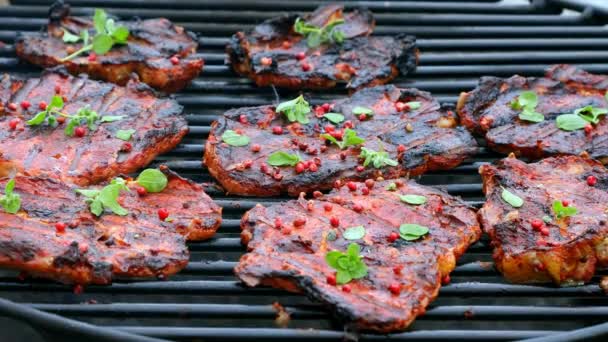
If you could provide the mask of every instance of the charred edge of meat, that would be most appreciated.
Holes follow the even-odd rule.
[[[60,61],[58,55],[63,55],[65,45],[58,36],[62,33],[58,28],[67,21],[80,26],[90,25],[90,19],[75,17],[70,17],[70,6],[59,1],[52,5],[49,11],[49,25],[46,32],[30,33],[18,33],[15,40],[16,53],[20,58],[29,62],[46,68],[58,65],[65,65],[68,71],[74,75],[85,73],[96,79],[101,79],[124,86],[135,73],[141,81],[163,92],[172,93],[180,90],[187,86],[192,79],[196,78],[204,66],[204,62],[201,55],[196,53],[198,42],[197,35],[180,27],[165,19],[149,19],[144,21],[136,19],[125,23],[129,28],[134,39],[129,38],[129,44],[136,44],[137,39],[151,44],[151,48],[157,49],[161,56],[146,54],[145,49],[139,48],[129,48],[125,46],[117,46],[107,55],[99,56],[95,62],[91,62],[80,56],[75,59],[64,62]],[[153,22],[162,29],[176,31],[176,40],[183,35],[190,38],[191,42],[182,41],[180,45],[167,44],[165,40],[172,40],[172,38],[158,38],[154,40],[149,39],[151,34],[141,27],[150,22]],[[174,56],[179,57],[176,65],[169,59]]]
[[[333,72],[299,72],[295,75],[278,71],[276,60],[280,60],[295,53],[293,51],[273,48],[264,52],[262,57],[269,57],[274,61],[270,67],[266,67],[261,64],[262,53],[257,51],[253,57],[252,52],[257,45],[277,43],[282,37],[297,44],[304,44],[299,35],[294,34],[292,28],[298,15],[285,15],[267,20],[249,32],[238,32],[233,35],[226,48],[227,54],[226,64],[231,64],[235,72],[253,79],[259,87],[271,85],[289,88],[323,89],[333,87],[339,82],[346,84],[346,88],[352,91],[363,88],[387,83],[401,73],[406,75],[414,71],[418,62],[418,51],[414,37],[400,34],[394,37],[368,37],[374,26],[373,16],[367,9],[359,8],[344,15],[353,18],[356,22],[346,28],[346,40],[340,46],[330,45],[323,47],[322,54],[340,56],[346,51],[363,54],[364,59],[373,59],[372,52],[366,50],[376,50],[372,43],[388,47],[386,52],[391,58],[382,66],[361,65],[354,75],[350,70],[346,72],[338,68],[338,64],[349,64],[337,61]],[[327,5],[304,17],[320,25],[337,12],[341,17],[342,5]],[[337,74],[351,74],[345,78]],[[317,67],[324,65],[319,63]]]
[[[315,173],[305,172],[290,178],[292,169],[285,167],[288,177],[279,181],[268,180],[265,174],[259,171],[259,162],[264,160],[264,155],[250,151],[249,147],[235,148],[221,144],[221,136],[227,129],[250,129],[268,132],[276,124],[290,133],[289,137],[310,144],[323,144],[317,134],[323,133],[322,128],[328,122],[311,114],[311,123],[301,126],[301,133],[296,134],[291,131],[290,123],[279,114],[275,113],[272,106],[261,106],[232,109],[212,123],[210,132],[205,149],[204,162],[212,176],[230,193],[243,195],[270,196],[285,193],[296,196],[301,192],[332,189],[335,180],[365,180],[373,175],[378,176],[379,170],[368,166],[363,172],[354,172],[358,153],[354,147],[343,151],[330,144],[326,151],[315,155],[323,162]],[[430,93],[414,89],[401,89],[391,85],[386,85],[360,90],[351,97],[333,102],[337,111],[345,114],[345,121],[356,121],[348,108],[365,103],[371,108],[378,104],[380,109],[389,112],[396,118],[403,114],[381,106],[382,101],[422,101],[424,110],[417,112],[407,121],[401,121],[394,129],[384,132],[385,121],[368,120],[357,124],[366,127],[364,133],[358,132],[370,144],[377,144],[389,152],[390,157],[399,161],[399,166],[392,168],[385,167],[380,171],[385,179],[408,175],[414,176],[430,171],[451,169],[476,152],[476,142],[472,135],[463,127],[458,125],[458,117],[446,107],[440,107]],[[254,163],[250,170],[240,170],[234,167],[228,168],[228,162],[232,164],[251,159]],[[269,145],[271,141],[254,139],[251,144]],[[242,125],[239,122],[241,115],[246,115],[247,123]],[[399,144],[404,144],[405,151],[400,154],[397,150]],[[437,134],[437,140],[429,141],[428,134]],[[407,122],[414,126],[413,132],[407,132]],[[374,131],[375,135],[369,136],[370,127],[378,126]],[[449,126],[441,126],[440,122],[445,118]],[[346,158],[341,161],[339,156],[342,152],[346,153]],[[273,136],[271,140],[282,139],[283,135]],[[338,124],[335,129],[341,129],[342,124]],[[320,126],[318,133],[313,127]]]
[[[287,253],[310,255],[306,243],[308,233],[318,238],[325,228],[318,228],[317,224],[296,229],[283,238],[284,233],[272,227],[273,217],[302,215],[299,209],[295,214],[293,206],[298,207],[298,202],[305,206],[304,198],[265,208],[258,204],[244,215],[241,221],[241,240],[250,253],[244,255],[235,269],[237,276],[249,286],[265,285],[283,289],[292,292],[306,294],[309,298],[320,301],[336,312],[337,318],[360,329],[387,332],[404,329],[419,315],[423,313],[428,303],[436,297],[440,286],[441,277],[449,274],[455,267],[457,258],[463,254],[467,247],[479,238],[481,232],[474,211],[460,199],[431,188],[422,187],[411,181],[395,194],[422,191],[426,194],[439,196],[438,202],[442,204],[442,218],[432,218],[444,223],[429,236],[436,234],[438,240],[428,241],[427,245],[399,241],[387,248],[411,248],[419,252],[432,248],[434,256],[427,256],[428,267],[415,263],[404,262],[413,269],[404,268],[404,272],[418,278],[405,280],[403,285],[421,285],[425,288],[422,294],[412,292],[420,290],[418,286],[399,299],[407,302],[411,309],[403,311],[402,315],[390,313],[374,315],[363,311],[348,295],[333,287],[327,287],[323,272],[316,269],[299,269],[297,260],[291,262],[282,258],[278,251],[271,247],[275,242],[278,248],[285,248]],[[330,193],[314,200],[316,210],[322,210],[324,202],[334,205],[334,211],[340,207],[348,210],[353,204],[363,200],[358,195],[344,188]],[[372,274],[360,281],[357,286],[362,286],[368,291],[375,291],[384,288]],[[385,188],[391,181],[377,181],[372,191],[388,192]],[[370,193],[370,201],[376,201],[380,198],[386,199],[394,204],[388,195],[382,193],[374,195]],[[459,233],[453,232],[444,224],[446,218],[458,226]],[[317,245],[324,250],[336,249],[328,240]],[[371,219],[364,213],[358,214],[353,211],[350,215],[359,216],[365,220]],[[380,235],[368,230],[371,239],[376,240]],[[382,226],[383,220],[375,219],[374,227]],[[457,239],[447,238],[451,234],[459,234]],[[283,244],[293,243],[296,251]],[[272,236],[282,240],[269,242]],[[322,254],[318,254],[319,262],[323,263]],[[378,260],[378,265],[386,266],[392,263],[385,264]],[[270,210],[279,206],[286,207],[279,210]],[[363,250],[374,247],[366,244]],[[397,297],[390,297],[386,300],[397,300]],[[432,205],[424,210],[434,210]],[[267,263],[262,262],[266,258],[270,258]],[[410,186],[419,188],[414,191]],[[256,246],[250,244],[253,239]],[[373,275],[373,266],[369,266]],[[384,245],[383,240],[377,244]],[[330,215],[318,213],[323,216]]]
[[[479,218],[485,232],[489,234],[494,248],[493,256],[497,269],[512,283],[545,283],[552,282],[558,285],[570,286],[591,280],[597,268],[604,267],[608,264],[607,243],[605,236],[608,230],[601,205],[594,208],[598,213],[597,217],[587,214],[580,213],[576,215],[587,215],[573,223],[570,218],[566,218],[564,224],[557,222],[543,223],[551,231],[546,237],[530,228],[531,219],[540,219],[544,214],[553,217],[550,198],[544,198],[552,194],[571,194],[575,196],[574,203],[581,210],[586,210],[590,202],[605,202],[608,179],[608,173],[602,164],[586,157],[570,156],[550,157],[534,164],[527,164],[512,157],[501,160],[493,165],[484,165],[479,168],[483,179],[483,190],[488,200],[479,212]],[[510,189],[522,189],[527,192],[523,196],[524,204],[535,205],[543,208],[540,213],[536,207],[532,209],[524,207],[514,209],[503,201],[500,194],[503,186]],[[536,173],[543,173],[548,179],[537,185],[532,177]],[[597,178],[597,183],[591,188],[587,183],[587,178],[591,175]],[[529,176],[531,184],[522,185],[519,178]],[[593,195],[581,195],[585,190]],[[562,189],[556,184],[564,184]],[[554,235],[554,230],[560,231]]]

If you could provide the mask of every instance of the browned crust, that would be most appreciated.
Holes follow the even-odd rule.
[[[360,191],[366,185],[357,182],[357,191],[351,191],[345,186],[324,196],[308,201],[302,198],[267,207],[257,206],[245,214],[241,221],[241,242],[247,246],[248,253],[243,256],[235,269],[236,275],[248,286],[270,286],[297,293],[303,293],[331,308],[339,319],[357,329],[386,333],[402,330],[411,324],[416,317],[424,313],[427,305],[437,296],[443,278],[454,269],[457,259],[481,234],[475,213],[460,201],[439,191],[419,185],[412,181],[402,181],[395,192],[387,191],[386,186],[392,181],[377,181],[367,196]],[[351,292],[342,292],[341,287],[327,284],[326,276],[334,272],[324,261],[325,253],[332,250],[344,250],[352,241],[359,244],[368,267],[368,277],[350,282]],[[416,222],[433,228],[425,239],[410,243],[399,240],[393,243],[386,242],[386,237],[403,222]],[[429,201],[424,205],[414,208],[398,201],[397,194],[424,194]],[[363,224],[367,233],[362,240],[346,240],[341,236],[344,228]],[[331,227],[328,219],[333,216],[341,218],[336,240],[327,239],[327,234]],[[386,286],[396,282],[403,288],[399,296],[391,295]],[[304,226],[294,228],[292,219],[306,217]],[[282,218],[282,229],[276,229],[273,223],[277,217]],[[392,269],[396,266],[404,266],[399,276]],[[363,208],[360,213],[352,209],[358,204]],[[329,213],[323,208],[329,203],[333,208]]]
[[[463,128],[458,126],[458,119],[449,111],[441,108],[430,94],[413,89],[402,89],[391,86],[379,86],[359,91],[350,98],[333,102],[334,110],[345,114],[345,121],[352,121],[359,135],[366,139],[365,146],[374,150],[385,149],[391,158],[400,161],[399,166],[376,169],[370,166],[363,171],[357,171],[359,148],[350,148],[341,152],[335,145],[328,145],[326,152],[309,155],[290,143],[295,140],[320,150],[325,143],[319,136],[329,122],[310,113],[311,123],[304,125],[289,122],[280,114],[276,114],[271,106],[243,108],[230,110],[220,119],[212,124],[205,148],[204,162],[210,173],[229,193],[242,195],[271,196],[286,193],[294,197],[300,193],[331,189],[336,181],[363,180],[381,176],[386,179],[419,175],[429,171],[452,169],[476,151],[474,138]],[[306,172],[298,176],[290,166],[277,169],[285,177],[278,181],[260,171],[261,164],[265,164],[268,155],[277,150],[300,154],[304,160],[320,158],[321,164],[316,173]],[[222,133],[229,130],[242,130],[252,139],[247,147],[232,147],[221,142]],[[397,111],[393,105],[398,101],[421,101],[423,105],[420,110],[405,113]],[[367,106],[376,112],[373,118],[366,121],[360,121],[350,111],[357,105]],[[286,133],[278,136],[270,133],[273,126],[281,126]],[[238,164],[248,160],[253,162],[251,169],[241,169]],[[262,145],[262,152],[254,153],[250,149],[252,144]],[[440,120],[448,120],[454,125],[449,127],[439,127]],[[238,121],[241,115],[248,117],[248,123],[243,124]],[[409,122],[414,126],[413,132],[408,132],[405,128]],[[402,144],[406,148],[405,152],[399,153],[397,147]],[[340,152],[346,153],[345,161],[340,159]],[[343,123],[337,125],[336,129],[343,129]]]

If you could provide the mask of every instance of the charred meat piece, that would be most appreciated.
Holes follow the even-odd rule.
[[[481,235],[475,212],[460,200],[435,189],[419,185],[412,181],[375,181],[370,180],[343,187],[319,198],[307,201],[303,198],[267,207],[259,205],[245,214],[241,222],[241,238],[249,252],[242,257],[235,269],[236,275],[249,286],[266,285],[308,295],[311,299],[321,301],[335,312],[337,317],[362,330],[370,330],[385,333],[404,329],[419,315],[423,314],[428,304],[437,296],[442,281],[455,268],[457,258]],[[359,246],[361,259],[366,265],[368,274],[342,285],[336,285],[336,270],[328,265],[326,255],[331,251],[345,251],[352,242]],[[416,224],[429,228],[428,233],[410,241],[399,237],[401,224]],[[418,205],[408,204],[399,199],[403,195],[415,195],[424,197],[425,203]],[[359,225],[365,235],[353,236],[346,231]],[[386,190],[394,187],[394,191]]]
[[[552,282],[559,285],[574,285],[589,281],[598,267],[606,267],[608,263],[608,231],[606,209],[608,198],[608,172],[602,164],[593,160],[576,156],[561,156],[548,158],[536,163],[527,164],[513,157],[503,159],[495,165],[484,165],[479,169],[483,179],[483,189],[488,199],[479,213],[482,228],[490,235],[494,249],[494,259],[497,267],[509,281],[517,283]],[[514,206],[508,203],[509,193],[522,200]]]
[[[346,88],[352,89],[383,84],[392,80],[400,73],[405,76],[417,67],[418,53],[414,37],[401,35],[394,37],[370,37],[375,23],[371,13],[364,9],[356,9],[351,12],[343,13],[343,5],[326,5],[301,18],[305,23],[322,28],[336,20],[344,19],[344,23],[336,25],[332,29],[341,31],[344,39],[342,43],[325,43],[311,47],[305,36],[293,31],[298,15],[286,15],[266,21],[248,32],[239,32],[234,35],[227,47],[228,61],[236,72],[252,79],[260,86],[274,85],[280,87],[322,89],[335,87],[337,83],[346,83]]]
[[[144,196],[138,195],[136,182],[127,182],[131,192],[122,191],[118,201],[129,212],[125,217],[107,212],[98,217],[91,213],[85,197],[74,192],[77,187],[51,178],[16,176],[14,192],[21,197],[21,210],[16,214],[8,214],[0,208],[0,266],[21,270],[36,276],[53,279],[66,283],[89,284],[109,284],[114,278],[165,277],[175,273],[185,267],[189,258],[186,240],[209,238],[221,223],[221,210],[204,192],[201,186],[184,179],[163,168],[169,179],[167,187],[161,193],[149,193]],[[157,211],[162,207],[167,210],[171,219],[162,222]],[[4,189],[8,178],[0,179],[0,188]]]
[[[85,77],[72,77],[65,70],[46,71],[40,78],[21,79],[5,75],[0,82],[0,176],[10,174],[13,169],[31,176],[45,175],[82,185],[93,184],[104,181],[122,173],[131,173],[148,164],[158,155],[174,148],[188,131],[187,123],[181,115],[182,107],[174,100],[157,98],[152,90],[144,84],[132,81],[126,87],[90,80]],[[102,116],[120,116],[121,120],[96,124],[97,130],[84,129],[82,137],[66,135],[64,131],[67,121],[54,127],[46,123],[33,126],[26,123],[46,106],[55,94],[63,96],[64,104],[62,112],[73,115],[80,109],[87,106]],[[127,142],[116,137],[119,130],[134,130],[131,139]]]
[[[594,125],[590,123],[588,128],[568,131],[557,128],[556,119],[559,115],[572,113],[586,106],[592,106],[596,108],[608,108],[608,103],[604,96],[608,88],[608,76],[594,75],[569,65],[556,65],[548,69],[544,78],[521,77],[517,75],[507,79],[492,77],[482,77],[476,90],[460,95],[458,110],[463,124],[472,131],[484,136],[491,148],[502,153],[513,153],[530,158],[541,158],[547,156],[568,154],[579,155],[586,150],[593,158],[608,162],[608,142],[606,138],[608,127],[605,119],[601,116],[598,124]],[[513,108],[511,104],[525,91],[531,91],[537,94],[538,103],[535,109],[545,117],[544,121],[536,123],[522,120],[518,117],[522,110]]]
[[[229,193],[245,195],[270,196],[285,193],[296,196],[301,192],[331,189],[335,181],[358,180],[381,176],[387,179],[407,175],[418,175],[430,170],[443,170],[455,167],[476,151],[476,142],[465,128],[458,126],[458,119],[452,111],[443,109],[429,93],[413,89],[401,89],[391,85],[362,89],[351,97],[316,107],[308,116],[310,123],[290,122],[284,113],[275,113],[275,107],[267,106],[232,109],[213,124],[205,150],[205,164],[211,173]],[[376,152],[385,151],[387,158],[394,161],[395,166],[385,165],[376,169],[372,163],[364,167],[360,158],[361,146]],[[268,165],[268,157],[278,151],[299,155],[305,165],[274,167]],[[341,143],[346,141],[347,131],[353,129],[359,137],[366,139],[363,144],[342,148],[319,135],[331,134]],[[247,146],[235,147],[222,142],[222,136],[228,131],[239,132],[251,140]],[[326,111],[344,114],[344,121],[334,124],[324,116]],[[363,107],[372,114],[358,114]],[[415,104],[417,109],[407,107]]]
[[[198,43],[196,36],[164,18],[128,21],[117,21],[115,25],[127,27],[130,33],[127,44],[113,46],[111,50],[104,55],[84,54],[66,61],[61,60],[81,48],[83,42],[67,43],[63,41],[64,30],[77,36],[84,30],[90,30],[90,37],[94,36],[95,32],[91,18],[70,16],[70,7],[58,1],[50,9],[47,32],[43,32],[19,35],[16,42],[16,51],[19,57],[31,63],[44,67],[49,67],[62,64],[73,74],[85,73],[96,79],[100,79],[123,85],[129,81],[132,73],[138,74],[140,80],[154,88],[166,92],[176,92],[183,88],[201,72],[203,65],[203,59],[195,55]]]

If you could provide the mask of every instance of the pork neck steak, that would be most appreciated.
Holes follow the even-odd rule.
[[[598,267],[606,267],[608,263],[608,231],[606,209],[608,198],[608,172],[602,164],[594,160],[575,156],[562,156],[548,158],[536,163],[528,164],[513,157],[503,159],[495,165],[484,165],[479,169],[483,179],[483,189],[487,199],[479,213],[481,223],[485,232],[489,233],[494,249],[494,259],[497,267],[509,281],[519,283],[550,282],[564,286],[580,284],[590,280]],[[520,199],[513,202],[513,195]]]
[[[249,286],[265,285],[305,294],[334,310],[337,317],[359,329],[386,333],[404,329],[419,315],[423,314],[428,304],[436,297],[442,282],[454,268],[458,258],[481,234],[475,212],[462,201],[438,190],[408,181],[397,180],[374,181],[370,179],[363,183],[351,183],[322,196],[307,201],[303,198],[266,207],[259,205],[246,213],[241,221],[241,238],[248,251],[241,259],[235,269],[236,275]],[[351,250],[353,242],[358,246],[360,259],[367,267],[366,275],[360,273],[346,284],[339,285],[340,275],[325,260],[329,252]],[[413,238],[400,228],[403,224],[418,225],[428,228],[428,233]],[[418,198],[416,205],[405,202],[401,196]],[[338,266],[344,262],[347,269],[351,262],[338,260]]]
[[[62,2],[58,2],[51,6],[49,14],[49,22],[46,32],[27,33],[19,35],[16,41],[16,51],[19,58],[43,67],[63,65],[73,74],[85,73],[96,79],[100,79],[123,85],[129,81],[132,73],[138,74],[140,80],[154,88],[166,92],[178,92],[200,73],[204,64],[202,58],[195,55],[198,44],[197,36],[163,18],[127,21],[117,21],[115,25],[127,27],[130,33],[126,45],[115,44],[107,54],[92,56],[85,53],[66,61],[61,60],[81,48],[83,42],[67,43],[63,41],[64,30],[78,37],[81,31],[90,30],[90,37],[95,36],[92,18],[70,16],[70,8]]]
[[[351,97],[325,104],[329,111],[341,113],[345,119],[338,123],[331,123],[320,105],[308,115],[309,123],[290,122],[284,114],[275,112],[275,106],[266,106],[232,109],[212,125],[205,149],[205,164],[211,173],[229,193],[244,195],[269,196],[285,193],[296,196],[301,192],[330,189],[336,181],[363,180],[372,177],[396,178],[408,174],[412,176],[421,174],[427,171],[452,169],[477,150],[476,142],[466,129],[458,125],[458,119],[452,111],[443,109],[429,93],[413,89],[401,89],[391,85],[362,89]],[[281,152],[299,155],[304,162],[308,162],[308,169],[299,173],[298,167],[283,166],[274,168],[267,163],[270,154]],[[395,161],[396,166],[385,165],[377,168],[371,163],[365,167],[360,163],[361,146],[374,151],[385,151],[388,158]],[[333,134],[342,140],[348,127],[365,140],[364,145],[355,145],[343,149],[323,138],[320,134]],[[227,131],[239,132],[251,140],[246,146],[233,146],[221,141]],[[357,114],[357,107],[364,107],[373,113],[363,118]],[[406,108],[409,101],[420,105],[417,109]]]
[[[545,76],[540,78],[516,76],[505,79],[494,77],[483,77],[475,90],[461,94],[458,105],[459,115],[463,124],[472,131],[485,137],[490,148],[502,153],[514,153],[520,156],[537,159],[548,156],[569,154],[578,155],[585,151],[594,158],[608,163],[608,125],[604,117],[600,116],[597,124],[588,123],[588,129],[562,130],[556,124],[557,117],[563,114],[570,114],[583,107],[590,106],[597,108],[608,109],[608,103],[605,96],[608,87],[608,77],[601,75],[595,75],[569,65],[557,65],[549,68]],[[545,116],[542,122],[532,122],[520,119],[521,108],[515,108],[512,104],[524,92],[533,92],[538,96],[535,111]]]
[[[383,84],[389,82],[399,74],[406,75],[414,71],[418,60],[418,52],[414,37],[405,35],[376,37],[369,36],[374,29],[374,20],[371,12],[363,9],[357,9],[344,14],[342,5],[326,5],[301,19],[308,24],[321,28],[335,20],[345,20],[342,24],[335,25],[334,29],[343,33],[344,39],[342,43],[325,43],[311,47],[305,36],[293,31],[298,15],[285,15],[265,21],[249,32],[239,32],[234,35],[227,47],[228,61],[236,72],[252,79],[260,86],[274,85],[280,87],[321,89],[334,87],[339,83],[345,83],[347,89],[352,89]]]
[[[182,107],[173,99],[159,99],[146,84],[133,81],[122,87],[109,83],[94,81],[84,77],[73,77],[61,70],[45,71],[40,78],[22,79],[5,75],[0,82],[0,176],[12,174],[13,169],[30,176],[47,176],[82,185],[93,184],[107,180],[121,173],[127,174],[136,171],[149,163],[159,154],[170,151],[179,143],[188,130],[186,121],[181,115]],[[50,103],[51,98],[57,94],[64,98],[64,106],[61,111],[74,116],[79,109],[87,106],[102,116],[123,118],[112,122],[97,122],[95,130],[86,129],[83,137],[65,135],[64,129],[67,122],[54,126],[46,123],[31,126],[26,123]],[[134,130],[128,142],[116,136],[118,131]]]
[[[0,208],[0,266],[21,270],[36,276],[53,279],[66,283],[87,284],[109,284],[114,278],[165,277],[177,272],[188,264],[189,255],[185,239],[198,240],[211,237],[221,222],[221,210],[204,192],[201,186],[184,179],[162,167],[162,171],[168,176],[168,185],[162,192],[139,195],[136,190],[138,186],[134,181],[126,179],[130,192],[122,191],[117,201],[129,212],[125,217],[107,211],[98,217],[91,213],[85,197],[75,192],[78,187],[49,178],[16,175],[14,192],[21,197],[21,210],[15,214],[8,214]],[[169,219],[161,220],[157,211],[162,207],[168,211]],[[0,183],[3,190],[9,178],[2,178]],[[88,189],[100,189],[99,185]]]

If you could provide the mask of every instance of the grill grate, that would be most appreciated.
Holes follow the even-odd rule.
[[[169,154],[159,157],[155,163],[165,163],[183,175],[208,184],[207,191],[224,209],[224,221],[218,234],[210,241],[190,244],[191,262],[183,272],[166,281],[118,282],[110,286],[90,286],[80,295],[74,295],[70,287],[39,280],[17,282],[14,272],[0,272],[0,296],[25,305],[0,300],[0,312],[26,321],[38,328],[58,334],[78,334],[96,339],[148,340],[145,336],[174,340],[237,341],[339,341],[350,335],[332,322],[326,310],[303,297],[268,288],[245,289],[232,275],[232,268],[243,252],[238,235],[240,215],[257,203],[278,203],[286,198],[265,199],[226,197],[216,186],[200,162],[211,121],[230,107],[266,104],[276,99],[271,89],[254,87],[249,80],[236,77],[224,63],[224,47],[231,34],[284,11],[311,11],[323,2],[299,0],[289,1],[267,0],[252,1],[180,0],[71,0],[76,15],[91,15],[93,7],[104,7],[108,12],[124,17],[166,17],[200,35],[200,50],[207,64],[200,77],[176,97],[184,107],[191,131],[181,145]],[[573,63],[593,72],[608,73],[608,31],[603,25],[603,12],[584,7],[577,0],[533,1],[516,0],[496,1],[377,1],[356,2],[371,9],[377,18],[377,35],[405,32],[417,35],[422,54],[420,67],[412,78],[395,80],[397,85],[431,91],[441,102],[454,103],[460,91],[472,89],[481,75],[509,76],[513,74],[541,75],[546,66],[553,63]],[[602,271],[590,285],[573,288],[560,288],[506,284],[492,267],[490,247],[483,241],[469,249],[452,275],[452,283],[442,288],[439,297],[407,332],[390,335],[391,340],[453,341],[501,341],[543,337],[552,341],[572,341],[608,335],[608,327],[602,325],[608,312],[608,303],[597,283]],[[35,31],[45,24],[49,0],[14,0],[12,6],[0,8],[0,40],[8,44],[0,47],[0,71],[36,76],[40,70],[17,62],[12,44],[17,31]],[[422,175],[420,183],[441,187],[478,207],[483,199],[477,167],[499,157],[481,147],[476,156],[455,170]],[[275,311],[270,304],[276,301],[284,305],[292,316],[289,330],[274,328]],[[330,90],[313,96],[313,104],[345,95],[343,90]],[[370,341],[385,340],[387,336],[363,335],[360,340]],[[567,13],[553,3],[577,9]]]

